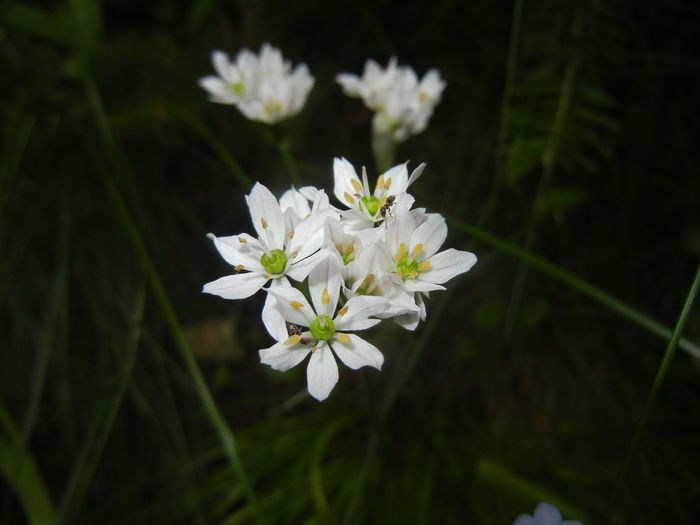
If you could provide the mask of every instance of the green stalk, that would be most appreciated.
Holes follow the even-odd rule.
[[[628,447],[614,488],[607,507],[603,523],[608,524],[619,498],[622,487],[625,481],[635,453],[637,449],[659,391],[664,381],[679,342],[680,337],[692,308],[695,298],[700,287],[700,265],[699,265],[694,279],[674,330],[658,369],[640,418]]]
[[[459,230],[508,254],[526,262],[531,266],[583,293],[652,333],[667,340],[673,335],[671,329],[637,310],[627,304],[560,267],[534,254],[489,233],[480,228],[450,217],[449,221],[450,225]],[[700,359],[700,346],[686,338],[681,338],[678,346],[697,359]]]
[[[254,492],[239,456],[235,436],[227,424],[215,402],[188,343],[178,317],[147,249],[144,240],[121,195],[109,171],[101,167],[100,163],[96,162],[103,184],[111,200],[123,229],[133,248],[139,264],[155,296],[186,367],[193,381],[195,390],[204,408],[206,413],[217,433],[225,454],[243,486],[247,496],[256,513],[259,523],[264,521]],[[86,74],[83,79],[83,83],[87,98],[91,105],[96,121],[96,125],[104,143],[119,167],[127,163],[120,157],[119,149],[109,123],[98,91],[91,77]]]
[[[281,137],[277,137],[277,146],[279,150],[286,168],[292,180],[293,184],[299,187],[303,186],[303,181],[300,176],[296,161],[291,151],[291,147],[288,139]]]

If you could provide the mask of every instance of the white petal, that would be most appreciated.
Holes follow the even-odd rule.
[[[262,318],[264,326],[270,335],[279,342],[284,341],[288,338],[286,324],[281,311],[277,304],[277,300],[274,295],[267,293],[262,312]],[[289,285],[285,278],[272,280],[271,287],[277,287],[285,284]]]
[[[306,218],[297,224],[294,229],[293,237],[289,240],[286,251],[289,254],[296,254],[296,259],[300,260],[305,258],[320,248],[323,242],[324,234],[324,224],[331,213],[330,211],[326,211],[317,215],[313,215]]]
[[[429,258],[434,255],[444,242],[447,235],[447,226],[443,216],[430,217],[430,218],[418,226],[411,236],[409,249],[419,244],[423,244],[423,251],[418,260],[424,260]]]
[[[312,353],[307,370],[307,378],[308,390],[311,395],[318,400],[322,401],[326,399],[334,387],[338,380],[338,368],[334,357],[328,345],[324,344]]]
[[[398,315],[391,319],[403,328],[414,332],[420,321],[420,312],[410,312],[410,313]]]
[[[300,343],[288,346],[281,343],[277,343],[270,348],[259,350],[259,354],[261,359],[261,363],[269,365],[275,370],[283,372],[292,368],[301,362],[310,351],[309,347]]]
[[[407,183],[407,187],[410,187],[422,174],[426,166],[426,163],[422,163],[415,169],[414,169],[410,176]]]
[[[425,281],[418,279],[407,279],[403,284],[404,289],[409,292],[426,292],[433,291],[443,290],[447,289],[439,284],[438,284]]]
[[[303,326],[309,327],[316,316],[308,301],[300,291],[287,284],[264,289],[269,293],[275,296],[277,302],[277,306],[281,312],[284,320]]]
[[[277,200],[271,192],[262,184],[256,183],[250,193],[246,198],[249,208],[254,227],[259,237],[267,242],[270,250],[284,248],[284,241],[286,234],[285,223],[281,208]]]
[[[406,192],[407,187],[408,174],[406,166],[406,163],[404,163],[393,167],[386,171],[383,175],[385,183],[390,182],[389,187],[386,189],[375,191],[375,195],[380,198],[385,195],[399,195]]]
[[[357,192],[351,181],[355,180],[358,185],[361,186],[361,182],[354,168],[350,162],[343,158],[335,158],[333,163],[334,181],[334,194],[339,201],[346,207],[356,207],[357,199],[355,195]],[[346,194],[351,197],[355,204],[348,201]]]
[[[298,260],[299,258],[295,258],[289,262],[285,274],[289,277],[300,282],[304,280],[318,263],[323,260],[323,258],[327,256],[326,250],[320,250],[302,260]]]
[[[246,270],[264,272],[260,263],[260,259],[264,252],[263,251],[258,240],[247,234],[243,234],[231,236],[219,237],[209,234],[217,249],[226,262],[233,266],[243,265]]]
[[[222,277],[212,282],[206,283],[203,288],[202,292],[220,296],[226,299],[243,299],[251,296],[261,288],[269,279],[255,272],[247,272],[239,274]]]
[[[340,288],[342,281],[341,270],[338,263],[338,258],[328,256],[319,262],[309,274],[308,279],[309,290],[314,307],[317,314],[333,317],[338,301]]]
[[[336,330],[361,330],[366,329],[377,324],[378,320],[369,318],[383,312],[386,307],[388,302],[386,298],[382,297],[357,295],[350,298],[340,312],[347,308],[342,316],[340,314],[333,320]]]
[[[412,214],[405,210],[399,208],[393,216],[392,220],[388,221],[386,231],[386,244],[392,257],[396,254],[401,243],[406,244],[408,249],[412,248],[409,245],[412,233],[416,230],[414,220]]]
[[[435,283],[443,283],[462,273],[468,272],[477,261],[477,257],[472,253],[451,248],[434,255],[429,259],[430,265],[428,270],[420,274],[420,280]]]
[[[350,343],[344,343],[335,338],[332,341],[332,347],[338,357],[346,365],[352,369],[358,369],[364,366],[369,366],[381,370],[384,360],[384,356],[376,347],[354,334],[344,334],[350,339]]]
[[[542,502],[535,509],[534,517],[537,522],[542,525],[561,525],[562,517],[560,511],[554,505]]]
[[[538,525],[538,524],[533,517],[529,515],[521,514],[515,521],[513,525]]]

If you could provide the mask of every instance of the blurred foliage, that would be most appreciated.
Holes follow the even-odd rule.
[[[608,300],[615,297],[670,329],[676,320],[700,254],[700,181],[697,156],[700,62],[690,51],[700,29],[700,12],[692,1],[467,2],[439,0],[419,9],[386,0],[321,4],[317,2],[72,0],[52,3],[4,0],[0,5],[0,318],[3,365],[0,369],[0,523],[138,523],[509,523],[543,499],[557,505],[567,517],[595,524],[602,516],[665,343]],[[413,335],[386,323],[368,336],[387,356],[383,373],[344,371],[332,397],[321,405],[306,395],[303,369],[280,374],[260,365],[256,350],[270,345],[259,318],[261,297],[235,303],[200,294],[201,285],[228,272],[204,233],[230,234],[249,229],[243,196],[258,179],[279,193],[290,184],[289,162],[274,147],[275,134],[286,138],[304,182],[331,189],[331,159],[340,155],[371,168],[370,113],[333,83],[338,71],[360,72],[366,57],[385,63],[393,53],[420,73],[438,67],[449,86],[426,132],[398,147],[398,160],[429,163],[425,175],[412,187],[419,204],[453,218],[450,243],[480,256],[476,268],[430,299],[427,322]],[[700,501],[698,360],[683,352],[677,354],[623,488],[614,523],[693,523]],[[231,107],[210,104],[195,80],[211,71],[210,51],[258,47],[268,40],[293,61],[307,63],[318,81],[303,113],[273,130],[247,121]],[[535,273],[519,249],[535,253],[585,280],[578,288],[540,265]],[[475,225],[516,249],[503,251],[460,225]],[[695,312],[687,325],[685,349],[700,339],[700,317]],[[588,282],[610,295],[584,294]]]

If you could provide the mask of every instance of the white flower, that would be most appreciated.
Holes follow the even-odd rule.
[[[280,51],[264,43],[258,56],[246,49],[239,51],[234,62],[229,61],[228,54],[217,50],[212,53],[212,62],[218,76],[207,76],[200,79],[199,84],[210,93],[210,101],[219,103],[235,105],[248,119],[272,124],[293,116],[301,110],[314,83],[314,79],[310,74],[305,64],[300,64],[292,71],[291,63],[284,60]]]
[[[362,78],[351,74],[343,73],[336,76],[336,81],[340,84],[347,95],[362,98],[366,106],[374,111],[373,126],[375,132],[390,135],[395,142],[403,142],[409,137],[423,131],[432,115],[434,108],[439,102],[446,84],[437,70],[432,69],[419,81],[414,70],[407,66],[397,67],[396,58],[392,57],[385,71],[374,61],[370,59],[366,62]]]
[[[376,223],[383,221],[396,209],[400,207],[410,208],[413,203],[413,197],[406,193],[408,187],[420,177],[426,165],[422,163],[409,175],[406,167],[406,163],[394,166],[378,177],[374,191],[371,191],[364,167],[361,181],[352,164],[344,158],[335,158],[333,166],[334,176],[334,194],[336,198],[350,209],[342,213],[345,228],[348,233],[356,233],[362,230],[374,227]]]
[[[203,292],[218,295],[226,299],[242,299],[251,296],[272,279],[281,279],[286,275],[297,281],[305,279],[313,266],[319,262],[321,255],[318,251],[323,241],[323,223],[327,216],[323,213],[312,215],[297,223],[293,229],[288,228],[278,201],[267,188],[257,182],[246,199],[258,238],[243,233],[238,235],[223,237],[210,236],[222,257],[236,269],[236,274],[226,276],[204,285]],[[319,202],[326,195],[319,192]]]
[[[342,281],[337,259],[333,257],[327,257],[310,272],[308,280],[311,304],[300,291],[290,286],[278,286],[266,290],[276,298],[276,304],[285,322],[293,324],[299,333],[292,333],[284,340],[279,340],[274,346],[259,351],[261,362],[279,371],[289,370],[311,355],[307,370],[308,393],[320,401],[326,399],[338,381],[338,368],[333,352],[344,364],[353,369],[370,366],[380,370],[384,359],[378,349],[357,335],[346,332],[367,329],[381,321],[369,318],[384,310],[385,300],[381,298],[360,296],[351,298],[336,313]]]
[[[560,511],[553,505],[543,502],[538,505],[535,510],[534,517],[529,515],[522,514],[515,520],[514,525],[584,525],[580,522],[571,520],[562,521],[562,517]]]

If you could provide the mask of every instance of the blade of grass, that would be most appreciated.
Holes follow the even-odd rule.
[[[129,321],[130,328],[123,353],[119,352],[121,363],[117,366],[118,376],[110,399],[104,405],[99,407],[97,422],[93,427],[76,461],[67,487],[65,491],[59,508],[58,523],[73,523],[76,519],[79,508],[96,470],[120,407],[127,387],[130,381],[141,337],[143,314],[145,299],[145,290],[142,285],[136,294],[132,310],[132,317]]]
[[[225,454],[244,488],[249,501],[254,509],[259,522],[263,522],[263,517],[254,492],[239,456],[235,437],[220,411],[203,376],[186,338],[178,317],[147,249],[143,238],[110,172],[102,167],[99,161],[94,163],[126,236],[131,243],[140,266],[155,296],[186,367],[193,381],[195,390],[212,425],[216,430]],[[107,149],[113,157],[119,157],[119,152],[98,91],[91,77],[86,74],[82,79],[85,93],[95,117],[97,129]],[[124,166],[127,162],[120,161],[117,166]]]
[[[24,445],[20,431],[10,414],[0,401],[0,474],[5,478],[7,485],[15,491],[30,525],[54,525],[56,512],[50,496],[31,453]]]
[[[531,252],[527,251],[480,228],[454,218],[447,219],[451,226],[497,249],[526,262],[531,266],[585,294],[650,332],[666,340],[670,339],[672,335],[671,329],[600,289],[560,267]],[[695,358],[700,359],[700,346],[686,338],[680,338],[678,346]]]
[[[678,320],[674,328],[673,333],[659,366],[641,415],[627,450],[612,493],[608,504],[603,523],[608,524],[618,501],[622,487],[625,481],[635,453],[637,449],[659,391],[664,381],[679,342],[680,337],[693,306],[700,284],[700,265],[699,265]]]

